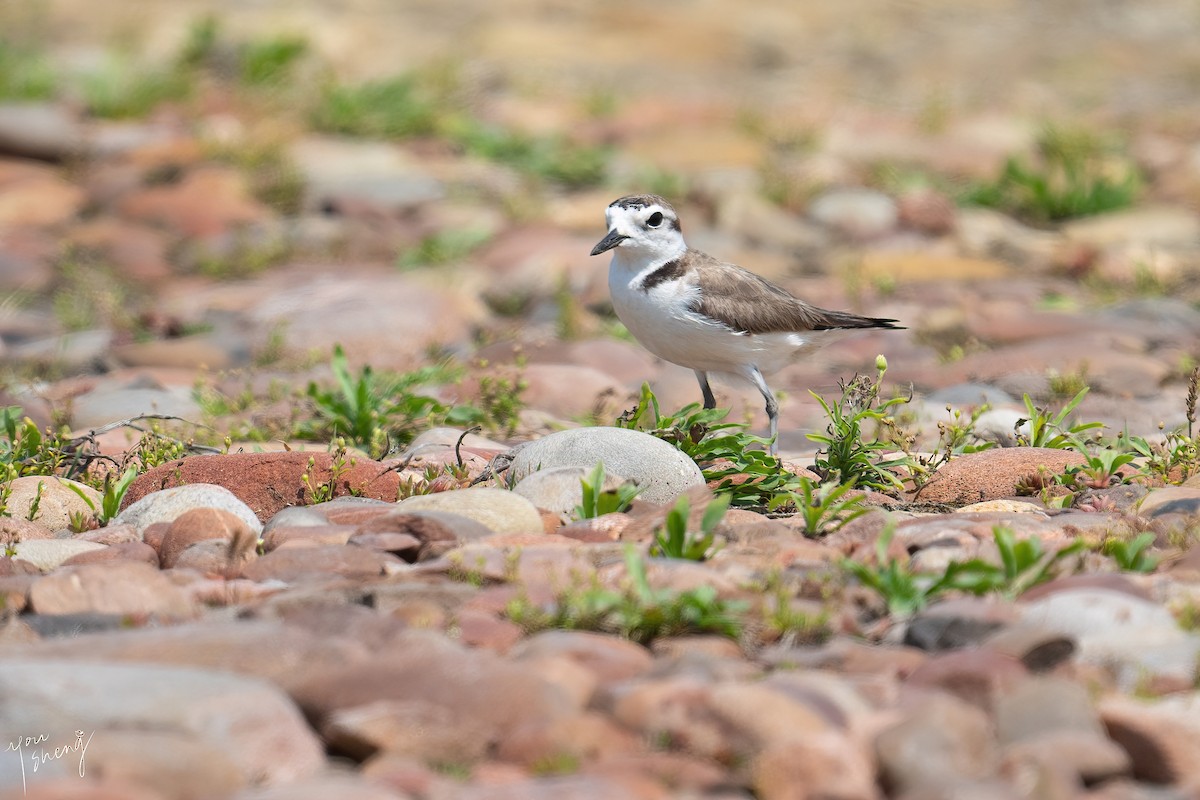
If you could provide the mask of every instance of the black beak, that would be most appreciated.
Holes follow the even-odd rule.
[[[629,237],[625,235],[617,233],[615,229],[609,231],[607,235],[592,249],[590,255],[595,256],[617,247],[622,242]]]

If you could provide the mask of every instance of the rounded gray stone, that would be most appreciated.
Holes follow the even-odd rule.
[[[513,489],[514,493],[522,495],[538,508],[560,514],[569,515],[582,503],[582,481],[591,470],[580,466],[545,469],[531,473],[519,481]],[[602,490],[606,491],[615,490],[625,483],[627,479],[606,470]]]
[[[113,519],[112,524],[129,524],[134,526],[140,535],[152,524],[159,522],[169,523],[188,510],[201,507],[221,509],[230,512],[246,523],[253,533],[261,535],[263,526],[251,509],[226,488],[217,485],[198,483],[165,489],[149,494],[127,507]]]
[[[643,432],[613,427],[588,427],[557,432],[526,444],[518,451],[509,470],[511,480],[519,481],[537,471],[566,467],[579,467],[589,470],[602,461],[606,471],[633,481],[644,488],[639,498],[656,504],[667,504],[686,490],[706,484],[701,470],[690,458],[670,444]]]
[[[522,533],[540,533],[543,529],[541,518],[536,508],[525,498],[510,491],[488,487],[472,487],[464,489],[410,497],[398,502],[395,506],[404,511],[422,511],[447,512],[471,519],[499,534]]]

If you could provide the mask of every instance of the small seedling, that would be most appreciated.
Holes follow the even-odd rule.
[[[1114,561],[1122,571],[1144,573],[1154,572],[1159,560],[1148,554],[1147,550],[1153,544],[1155,536],[1151,533],[1147,532],[1128,540],[1124,540],[1114,537],[1105,540],[1102,552]]]
[[[1123,481],[1119,469],[1137,458],[1135,453],[1105,448],[1090,454],[1083,442],[1075,441],[1075,448],[1085,455],[1087,463],[1081,466],[1067,468],[1065,478],[1074,484],[1089,489],[1103,489]]]
[[[38,481],[37,488],[34,497],[30,504],[27,515],[28,521],[34,521],[40,512],[40,503],[44,492],[45,486],[43,481]]]
[[[346,444],[344,438],[339,437],[331,443],[331,449],[333,454],[329,478],[322,482],[317,482],[315,476],[315,457],[310,456],[307,462],[305,470],[301,477],[301,481],[309,494],[310,504],[317,504],[326,502],[333,499],[336,495],[339,480],[357,464],[356,459],[347,457]],[[356,493],[352,486],[351,495]]]
[[[885,456],[885,452],[897,449],[899,443],[866,436],[863,426],[873,423],[877,428],[893,430],[900,439],[891,409],[909,402],[911,398],[896,397],[883,401],[879,401],[879,390],[887,368],[887,360],[880,356],[876,360],[877,373],[875,377],[859,376],[841,386],[842,394],[838,400],[831,402],[811,391],[829,419],[825,432],[808,434],[808,438],[821,446],[814,461],[814,470],[825,478],[853,487],[870,488],[885,492],[897,492],[903,489],[903,482],[895,470],[909,466],[911,459],[907,454],[896,457]]]
[[[726,496],[714,497],[705,509],[698,532],[689,530],[690,503],[686,495],[681,495],[666,516],[663,527],[655,532],[655,539],[650,548],[650,555],[655,556],[700,561],[710,558],[715,552],[714,546],[716,531],[730,504],[730,498]]]
[[[817,484],[809,479],[801,477],[799,490],[777,495],[771,502],[770,510],[792,510],[804,522],[803,533],[810,537],[817,537],[833,533],[852,520],[866,513],[869,509],[862,506],[863,498],[861,494],[845,497],[852,488],[848,485],[840,485],[835,481],[828,481]]]
[[[935,597],[945,589],[945,582],[932,576],[919,574],[912,571],[907,561],[902,561],[889,555],[888,551],[895,532],[894,526],[889,525],[881,534],[876,543],[876,562],[869,565],[847,559],[842,562],[843,567],[857,578],[865,586],[875,591],[885,602],[890,615],[899,618],[908,618],[923,608]]]
[[[581,479],[582,503],[575,508],[574,516],[578,519],[592,519],[610,513],[627,511],[635,498],[642,491],[642,487],[627,481],[614,490],[604,490],[605,470],[603,463],[598,461],[592,471]]]
[[[369,365],[363,367],[357,375],[351,373],[343,348],[339,344],[334,350],[330,364],[335,380],[335,389],[325,389],[312,382],[306,390],[315,418],[310,422],[301,426],[298,433],[304,437],[343,436],[353,443],[368,448],[372,457],[379,457],[389,450],[390,441],[394,438],[403,440],[411,436],[416,426],[431,416],[445,413],[445,407],[432,397],[415,393],[412,389],[448,377],[446,367],[432,366],[401,375],[376,373]]]
[[[1076,423],[1068,426],[1068,418],[1082,401],[1088,392],[1088,387],[1081,389],[1057,414],[1052,415],[1046,410],[1036,406],[1027,393],[1023,396],[1027,417],[1018,420],[1014,428],[1015,437],[1019,445],[1044,448],[1067,449],[1077,446],[1082,434],[1088,431],[1103,428],[1103,424],[1099,422]],[[1027,422],[1029,426],[1028,436],[1021,429]]]
[[[721,599],[710,585],[681,592],[652,588],[648,582],[642,558],[631,545],[625,553],[628,581],[621,590],[608,590],[595,583],[585,588],[574,588],[561,592],[550,607],[536,606],[522,593],[506,606],[506,616],[529,632],[553,628],[612,632],[644,645],[661,636],[713,633],[737,638],[742,628],[734,614],[744,609],[743,604]]]

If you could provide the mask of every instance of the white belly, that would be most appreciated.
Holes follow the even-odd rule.
[[[756,366],[764,373],[776,372],[796,358],[821,346],[831,339],[831,331],[778,333],[750,335],[735,332],[692,311],[691,307],[697,298],[697,289],[682,280],[665,281],[647,292],[635,287],[636,277],[629,277],[614,266],[610,271],[610,288],[614,309],[622,322],[642,345],[664,360],[695,370],[745,377],[751,366]]]

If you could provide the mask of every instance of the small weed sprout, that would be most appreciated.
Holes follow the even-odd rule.
[[[628,481],[614,490],[604,490],[605,470],[603,463],[598,461],[590,473],[581,479],[582,503],[573,510],[576,519],[592,519],[610,513],[627,511],[635,498],[642,491],[642,487]]]
[[[1056,414],[1052,414],[1046,410],[1036,406],[1027,393],[1023,397],[1027,416],[1018,420],[1014,429],[1015,436],[1019,445],[1044,448],[1067,449],[1079,446],[1081,435],[1088,431],[1104,428],[1101,422],[1082,422],[1068,425],[1068,419],[1073,411],[1078,407],[1088,392],[1088,388],[1084,387]],[[1028,436],[1020,430],[1027,422],[1029,426]]]
[[[708,560],[716,551],[716,531],[730,504],[729,496],[719,496],[710,501],[701,519],[699,531],[692,531],[689,525],[690,503],[686,495],[681,495],[666,516],[663,527],[655,532],[655,538],[650,548],[650,555],[654,556],[699,561]]]
[[[877,372],[875,377],[859,376],[841,386],[841,398],[831,402],[813,392],[829,420],[825,432],[808,434],[808,438],[821,446],[814,463],[814,470],[825,479],[854,487],[869,488],[892,493],[903,490],[903,482],[894,470],[909,466],[911,459],[907,454],[890,458],[884,453],[895,449],[904,437],[898,434],[891,409],[909,402],[911,398],[897,397],[883,401],[879,401],[879,390],[887,368],[886,359],[879,355],[876,362]],[[878,428],[893,430],[896,435],[891,442],[867,437],[863,429],[866,424],[873,424]]]
[[[869,565],[847,560],[843,561],[843,567],[884,599],[890,614],[902,618],[913,615],[938,596],[953,589],[979,595],[997,592],[1012,600],[1039,583],[1049,580],[1057,574],[1063,563],[1083,550],[1086,544],[1080,539],[1055,552],[1045,552],[1038,538],[1032,536],[1018,542],[1012,530],[1001,526],[993,528],[993,538],[1000,556],[1000,565],[976,558],[965,562],[951,561],[941,574],[913,572],[907,563],[889,556],[888,550],[895,528],[889,526],[876,542],[876,564]]]
[[[298,433],[309,438],[320,438],[324,436],[343,436],[353,443],[367,448],[371,457],[376,458],[386,453],[393,438],[404,440],[410,437],[419,423],[446,411],[445,407],[434,398],[415,393],[412,389],[449,376],[445,367],[432,366],[401,375],[388,375],[377,373],[367,364],[356,375],[351,372],[343,349],[339,344],[334,350],[330,364],[336,387],[327,390],[310,381],[306,393],[316,418],[300,426]]]
[[[1149,573],[1154,571],[1158,564],[1158,559],[1148,554],[1148,550],[1154,541],[1154,534],[1147,532],[1128,540],[1112,537],[1105,540],[1101,551],[1116,563],[1121,570],[1126,572]]]
[[[793,511],[803,522],[803,534],[815,538],[835,532],[854,519],[869,511],[862,505],[863,496],[859,494],[846,497],[851,488],[848,484],[839,484],[835,481],[817,483],[801,476],[799,490],[778,494],[771,502],[770,511]]]
[[[594,581],[586,588],[573,588],[559,593],[553,604],[544,608],[531,603],[526,595],[520,594],[507,605],[506,616],[530,633],[552,628],[612,632],[644,645],[661,636],[714,633],[737,639],[742,628],[735,614],[744,609],[743,604],[719,598],[711,586],[702,586],[682,592],[652,588],[648,582],[642,557],[630,545],[625,553],[628,581],[621,590],[607,590]]]
[[[44,481],[39,481],[36,490],[35,495],[30,504],[27,515],[28,521],[34,521],[40,513],[40,505],[44,492],[45,486]]]

